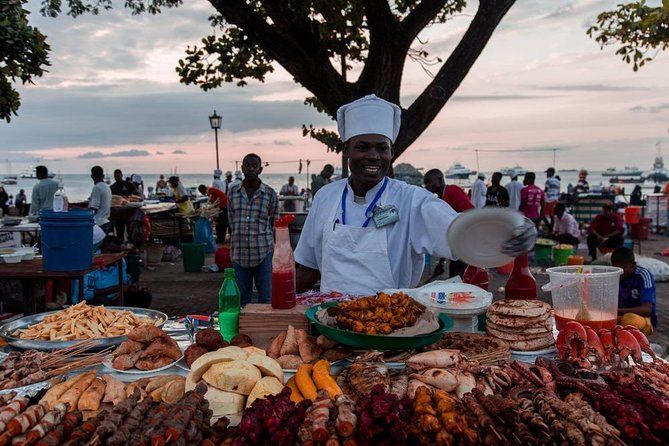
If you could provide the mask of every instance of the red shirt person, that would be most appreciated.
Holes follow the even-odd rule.
[[[534,172],[527,172],[524,178],[524,183],[525,187],[521,190],[521,200],[519,210],[528,218],[539,225],[541,220],[542,212],[545,201],[544,191],[542,189],[535,185],[536,176]]]
[[[597,254],[597,249],[601,250],[612,251],[616,248],[622,246],[624,242],[623,233],[623,225],[621,216],[615,212],[612,203],[608,202],[602,205],[603,212],[595,217],[589,227],[589,233],[587,240],[589,254],[595,261]]]
[[[424,178],[424,185],[427,190],[439,196],[454,209],[458,213],[466,211],[475,208],[467,195],[462,188],[456,185],[445,185],[445,181],[443,173],[437,169],[433,169],[425,173]],[[458,260],[451,260],[449,263],[449,277],[462,276],[467,266],[467,264]],[[432,277],[440,276],[444,271],[443,264],[445,259],[441,258],[435,269]]]

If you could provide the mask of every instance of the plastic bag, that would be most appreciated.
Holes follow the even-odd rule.
[[[96,297],[96,291],[99,292],[106,289],[117,288],[119,285],[118,265],[114,264],[101,269],[95,270],[84,276],[83,281],[83,296],[85,300],[90,301]],[[130,285],[130,277],[127,273],[126,261],[122,260],[123,281],[125,285]],[[97,297],[101,299],[106,303],[116,298],[116,291],[106,296],[102,296],[98,295]],[[73,295],[73,304],[75,299]],[[78,297],[78,293],[75,295]]]
[[[214,236],[212,227],[209,219],[203,218],[198,218],[195,223],[194,232],[194,243],[201,243],[205,244],[205,253],[214,253],[217,248]]]

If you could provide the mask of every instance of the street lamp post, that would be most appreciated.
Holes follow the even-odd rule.
[[[209,116],[209,119],[211,128],[215,130],[215,134],[216,156],[216,166],[217,170],[220,169],[219,161],[218,138],[218,130],[221,126],[221,121],[222,117],[218,115],[215,110],[213,114]]]

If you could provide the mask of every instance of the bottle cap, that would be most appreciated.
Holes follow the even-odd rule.
[[[277,220],[275,222],[275,227],[288,227],[290,223],[292,223],[295,219],[295,215],[292,214],[288,214],[281,217]]]
[[[226,268],[224,271],[224,277],[227,278],[234,278],[235,276],[235,272],[233,268]]]

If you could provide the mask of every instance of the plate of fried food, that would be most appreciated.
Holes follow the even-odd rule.
[[[168,318],[166,314],[155,310],[129,307],[109,307],[88,305],[85,301],[62,310],[31,315],[3,324],[0,328],[0,337],[4,338],[11,347],[22,349],[31,349],[46,351],[68,348],[84,340],[92,340],[89,346],[89,350],[99,350],[112,346],[118,345],[125,340],[128,333],[139,326],[149,324],[159,327],[163,325]]]
[[[442,333],[453,327],[453,319],[443,314],[437,315],[426,310],[424,306],[414,300],[409,296],[401,292],[390,294],[381,292],[376,295],[345,302],[331,302],[311,307],[306,311],[306,315],[318,332],[335,342],[349,347],[382,350],[403,350],[423,347],[438,341]]]
[[[164,331],[154,325],[147,324],[138,327],[127,334],[128,339],[119,345],[112,355],[112,359],[108,359],[103,362],[105,366],[119,373],[136,374],[153,373],[167,369],[174,365],[183,358],[183,354],[177,343]]]

